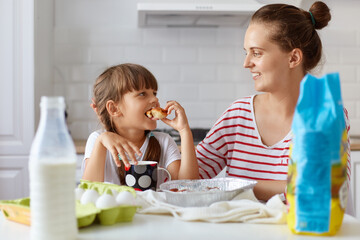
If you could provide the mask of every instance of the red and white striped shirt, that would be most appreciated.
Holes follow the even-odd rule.
[[[289,146],[292,136],[291,131],[280,141],[272,146],[267,146],[262,143],[255,121],[253,103],[254,95],[252,96],[240,99],[234,102],[223,114],[208,133],[206,137],[197,147],[196,152],[199,168],[200,178],[213,178],[227,165],[226,176],[233,177],[238,177],[256,180],[286,180],[287,176],[289,157]],[[350,176],[350,170],[349,166],[350,158],[349,154],[348,165],[348,179]]]

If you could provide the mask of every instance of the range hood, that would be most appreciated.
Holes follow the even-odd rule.
[[[138,18],[138,27],[202,27],[237,26],[241,27],[247,24],[252,14],[258,9],[264,5],[257,0],[238,0],[236,1],[219,1],[208,3],[203,2],[199,3],[194,1],[186,2],[182,1],[174,2],[145,2],[137,4]]]

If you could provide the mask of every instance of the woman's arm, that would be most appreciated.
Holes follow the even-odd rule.
[[[270,199],[273,196],[277,194],[285,193],[286,186],[287,182],[286,180],[258,180],[257,183],[254,188],[254,193],[257,199],[259,200],[266,201]]]

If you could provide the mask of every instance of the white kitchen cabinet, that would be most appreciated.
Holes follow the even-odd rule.
[[[352,165],[351,168],[351,187],[353,198],[353,200],[356,216],[359,220],[360,218],[360,151],[352,151],[351,154]]]
[[[1,75],[0,86],[0,112],[1,116],[0,121],[0,199],[11,199],[28,196],[29,195],[28,174],[28,164],[29,152],[34,134],[34,25],[34,0],[0,0],[0,71]]]

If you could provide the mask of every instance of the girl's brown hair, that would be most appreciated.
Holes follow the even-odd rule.
[[[116,103],[122,100],[123,95],[132,91],[138,91],[144,88],[157,91],[158,87],[156,79],[151,72],[141,65],[127,63],[110,67],[103,72],[97,79],[93,88],[93,103],[95,106],[97,114],[106,131],[117,133],[117,131],[109,114],[106,108],[106,104],[110,99]],[[161,148],[159,143],[155,137],[151,136],[149,140],[148,148],[144,157],[144,160],[150,160],[159,162],[160,158]],[[125,169],[122,163],[120,168],[118,168],[118,172],[121,184],[125,184],[124,177]],[[145,131],[144,134],[146,134],[150,131]]]
[[[272,31],[271,41],[272,41],[279,45],[282,50],[289,52],[295,48],[299,48],[303,53],[304,60],[303,65],[305,72],[307,72],[314,68],[320,61],[322,54],[322,44],[319,36],[316,30],[324,28],[331,19],[330,10],[326,4],[320,1],[316,1],[310,8],[309,11],[305,11],[294,6],[285,4],[272,4],[264,6],[255,12],[251,19],[251,23],[265,23]]]

